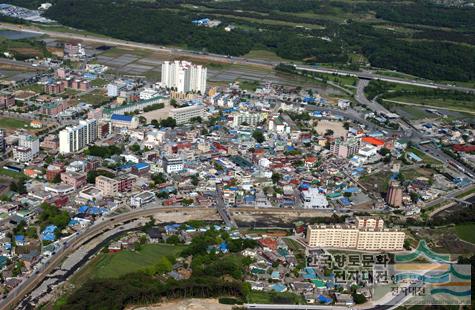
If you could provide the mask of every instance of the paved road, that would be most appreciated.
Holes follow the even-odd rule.
[[[216,200],[216,207],[218,212],[223,220],[227,226],[237,228],[237,226],[236,222],[232,219],[227,210],[223,197],[223,192],[221,184],[216,184],[216,193],[217,191]]]
[[[372,101],[367,98],[364,92],[364,88],[369,84],[369,80],[363,79],[359,79],[357,85],[357,90],[355,95],[355,99],[361,104],[378,113],[391,114],[393,114],[383,106],[376,102],[377,101]]]
[[[80,40],[102,44],[107,44],[117,46],[123,46],[150,50],[169,54],[177,57],[184,56],[207,59],[212,61],[225,62],[233,64],[244,64],[259,65],[269,67],[273,67],[281,62],[275,61],[254,59],[250,59],[243,57],[230,57],[226,55],[215,54],[211,53],[203,54],[182,49],[176,48],[171,48],[149,44],[128,41],[104,37],[94,36],[76,33],[59,32],[41,29],[33,26],[18,25],[5,23],[0,23],[0,28],[12,30],[31,32],[58,38]],[[376,74],[372,72],[360,72],[345,70],[325,68],[320,67],[316,68],[311,66],[299,65],[295,68],[310,71],[324,73],[335,74],[345,76],[353,76],[364,79],[375,79],[389,82],[412,85],[431,88],[448,89],[475,93],[475,89],[472,88],[462,87],[446,84],[412,80],[408,79],[392,77]]]
[[[165,207],[154,207],[156,208],[141,209],[119,215],[100,222],[90,227],[83,232],[69,240],[67,247],[64,247],[50,258],[48,263],[43,269],[38,272],[33,274],[28,278],[24,280],[21,284],[11,291],[7,297],[0,302],[0,309],[11,309],[24,298],[52,272],[55,268],[59,266],[64,259],[90,240],[95,236],[102,233],[105,230],[132,220],[153,215],[159,212],[181,212],[185,210],[188,212],[194,212],[209,211],[209,208],[196,208],[174,207],[169,208]]]
[[[395,83],[423,87],[428,88],[448,90],[456,90],[458,91],[475,93],[475,88],[461,87],[447,84],[431,82],[432,81],[424,81],[407,79],[394,77],[390,77],[378,74],[371,72],[363,72],[346,70],[325,68],[321,67],[315,67],[304,65],[297,65],[295,69],[321,73],[334,74],[344,76],[351,76],[356,77],[361,79],[372,80],[378,80]]]
[[[243,305],[248,309],[263,310],[267,309],[278,310],[331,310],[329,309],[336,310],[349,310],[350,308],[345,306],[323,305],[299,305],[279,304],[247,304]]]

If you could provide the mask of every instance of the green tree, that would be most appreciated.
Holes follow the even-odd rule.
[[[173,128],[177,126],[176,121],[174,118],[170,117],[167,118],[160,121],[160,126],[163,127],[169,127]]]
[[[61,176],[62,175],[59,174],[55,175],[55,176],[52,181],[53,184],[56,184],[61,183]]]
[[[137,153],[141,150],[141,148],[139,144],[136,143],[134,144],[129,147],[132,152]]]
[[[169,244],[176,244],[174,245],[181,243],[181,242],[178,236],[176,235],[171,235],[173,236],[169,236],[166,240],[166,243]]]
[[[275,172],[276,173],[273,173],[271,178],[273,183],[275,184],[279,182],[281,178],[281,175],[280,174]]]
[[[356,293],[356,292],[352,294],[353,299],[356,304],[362,304],[366,302],[367,301],[366,297],[362,294]]]
[[[252,137],[257,141],[255,142],[262,143],[266,140],[265,139],[263,132],[259,130],[254,130],[252,134]]]

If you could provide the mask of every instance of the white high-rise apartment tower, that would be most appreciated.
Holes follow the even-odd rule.
[[[163,87],[176,88],[178,92],[189,92],[191,91],[204,93],[206,90],[207,68],[200,65],[195,65],[190,62],[184,61],[176,61],[172,62],[166,61],[162,64],[162,68],[161,83]]]
[[[63,130],[59,132],[59,150],[61,154],[65,154],[78,151],[90,144],[96,141],[98,134],[97,122],[94,118],[90,120],[83,120],[79,121],[79,125],[72,127],[68,127]]]

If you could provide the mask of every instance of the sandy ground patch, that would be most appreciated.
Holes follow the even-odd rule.
[[[348,131],[343,127],[343,123],[338,121],[320,120],[319,119],[318,124],[315,129],[319,133],[317,134],[323,135],[328,130],[333,130],[335,138],[336,137],[342,137],[346,136]]]
[[[220,304],[217,299],[200,299],[192,298],[194,299],[177,300],[143,307],[139,307],[129,308],[127,309],[142,310],[231,310],[233,307],[233,305],[228,305]]]
[[[169,115],[170,110],[173,108],[169,103],[170,102],[166,102],[164,108],[147,112],[140,114],[140,116],[142,116],[146,118],[147,119],[147,123],[150,123],[153,119],[157,119],[155,120],[159,121],[163,119],[166,119]]]

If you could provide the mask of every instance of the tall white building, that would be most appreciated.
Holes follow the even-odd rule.
[[[33,157],[34,156],[39,152],[39,148],[40,144],[38,137],[28,134],[23,134],[19,136],[19,140],[18,145],[22,147],[30,148],[32,152]]]
[[[162,66],[161,83],[162,86],[172,88],[170,87],[176,88],[178,92],[189,92],[191,91],[205,93],[206,89],[207,68],[200,65],[195,65],[190,62],[184,61],[175,61],[173,62],[165,61]]]
[[[13,158],[20,162],[28,162],[32,160],[39,152],[39,145],[40,145],[38,137],[31,135],[27,134],[23,134],[19,136],[18,146],[13,148]]]
[[[82,149],[89,144],[95,142],[98,136],[98,131],[97,122],[94,118],[90,120],[80,120],[79,125],[72,127],[68,127],[63,130],[59,132],[59,150],[61,154],[65,154],[78,151]]]

